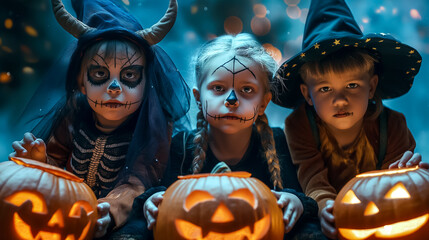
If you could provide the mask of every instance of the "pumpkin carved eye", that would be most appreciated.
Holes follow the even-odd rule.
[[[410,198],[410,195],[403,184],[400,182],[393,187],[388,192],[385,196],[386,199],[406,199]]]
[[[349,190],[345,195],[343,199],[341,201],[342,203],[349,204],[358,204],[362,202],[360,201],[352,190]]]
[[[231,193],[228,197],[230,198],[234,198],[243,200],[247,202],[248,202],[255,210],[257,206],[257,202],[254,195],[251,193],[249,189],[240,189]]]
[[[205,191],[197,190],[196,190],[189,194],[185,201],[184,208],[187,212],[188,211],[196,205],[203,202],[216,200],[214,199],[216,198],[209,193]]]

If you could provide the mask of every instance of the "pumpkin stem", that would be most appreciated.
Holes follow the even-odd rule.
[[[211,172],[211,174],[222,173],[231,172],[231,170],[228,165],[224,162],[220,162],[214,166]]]

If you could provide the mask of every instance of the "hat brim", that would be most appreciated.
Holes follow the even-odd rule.
[[[415,76],[418,72],[420,68],[422,59],[418,51],[411,47],[398,41],[391,36],[386,34],[368,34],[360,37],[350,36],[326,39],[308,46],[302,51],[282,64],[275,75],[275,81],[277,85],[278,94],[273,97],[273,102],[278,105],[288,108],[295,108],[301,104],[304,100],[300,90],[300,85],[302,82],[299,72],[299,70],[303,64],[308,62],[317,61],[330,54],[344,47],[356,47],[370,50],[376,52],[380,63],[381,70],[379,73],[379,80],[377,88],[378,93],[382,99],[386,99],[398,97],[408,92],[412,85]]]

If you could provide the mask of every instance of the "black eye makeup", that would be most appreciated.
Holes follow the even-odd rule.
[[[98,86],[103,84],[107,82],[107,81],[110,77],[110,71],[106,67],[95,65],[90,65],[87,72],[88,81],[92,84]]]
[[[136,86],[140,84],[143,78],[143,69],[144,67],[140,65],[131,65],[133,66],[126,67],[121,70],[120,75],[120,81],[125,85],[131,88],[135,88]]]

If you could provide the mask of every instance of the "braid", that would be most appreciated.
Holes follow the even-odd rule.
[[[271,180],[273,183],[274,187],[279,187],[277,188],[283,189],[283,185],[280,172],[280,166],[279,161],[275,147],[275,142],[273,136],[273,132],[271,128],[268,124],[267,116],[264,114],[257,118],[255,125],[259,134],[260,133],[262,146],[266,157],[269,170],[271,174]]]
[[[194,174],[200,172],[204,164],[204,162],[206,158],[206,153],[208,145],[207,123],[207,122],[204,118],[204,116],[202,110],[200,110],[197,115],[197,130],[198,130],[194,138],[193,143],[195,144],[194,157],[192,164],[192,170]]]

